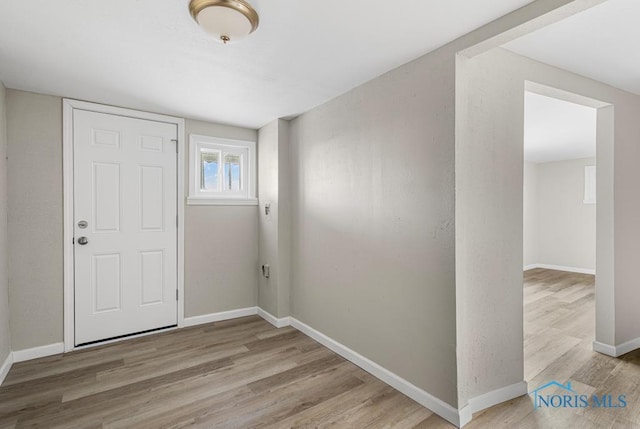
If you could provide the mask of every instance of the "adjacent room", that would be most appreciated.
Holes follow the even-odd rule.
[[[640,96],[638,59],[630,56],[640,35],[640,3],[630,0],[496,0],[489,2],[408,0],[400,4],[371,0],[153,0],[94,2],[4,0],[0,6],[0,428],[338,427],[342,428],[555,427],[633,427],[640,424],[640,323],[635,269],[640,251],[640,201],[634,184],[640,182]],[[564,390],[585,398],[583,406],[553,406]]]
[[[524,352],[525,378],[530,384],[541,385],[549,375],[544,371],[560,360],[570,361],[572,356],[582,350],[591,350],[595,335],[596,183],[595,174],[597,127],[597,109],[530,92],[525,92],[523,221],[524,241]],[[575,364],[578,371],[582,360],[576,360]]]

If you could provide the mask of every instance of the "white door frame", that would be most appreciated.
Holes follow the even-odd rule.
[[[177,307],[178,311],[177,318],[178,327],[184,327],[184,238],[185,164],[184,159],[185,147],[185,120],[180,118],[69,99],[63,99],[63,208],[64,212],[63,243],[63,259],[64,269],[63,273],[64,297],[64,352],[75,350],[75,338],[74,273],[74,188],[73,165],[73,110],[81,110],[168,123],[177,125],[178,150],[177,159],[177,208],[178,212],[177,255],[177,277],[178,296]]]

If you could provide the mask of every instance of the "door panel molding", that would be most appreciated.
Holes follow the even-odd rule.
[[[181,118],[110,106],[69,99],[63,99],[63,208],[64,214],[63,242],[64,328],[64,350],[67,352],[75,349],[74,341],[75,335],[74,264],[74,203],[73,120],[73,110],[80,110],[173,124],[177,125],[179,150],[177,156],[177,205],[178,217],[177,240],[177,282],[178,290],[177,319],[178,327],[184,327],[184,221],[185,199],[184,181],[185,177],[184,147],[185,137],[185,120]],[[93,138],[103,144],[117,144],[115,136],[99,134]],[[153,135],[140,142],[140,147],[149,150],[157,150]]]

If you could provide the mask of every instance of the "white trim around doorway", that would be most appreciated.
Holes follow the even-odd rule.
[[[73,110],[82,110],[168,123],[177,125],[178,132],[177,177],[177,199],[178,222],[177,245],[178,300],[177,307],[177,327],[184,327],[184,253],[185,163],[184,157],[186,148],[185,120],[180,118],[116,107],[69,99],[63,99],[63,214],[64,218],[63,239],[63,257],[64,325],[64,352],[75,350],[74,339],[75,335],[74,316],[74,257],[73,236],[74,232],[73,219]]]

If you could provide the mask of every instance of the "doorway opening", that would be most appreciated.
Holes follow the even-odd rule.
[[[524,316],[524,377],[531,387],[541,385],[555,378],[558,365],[562,362],[575,362],[578,371],[582,359],[590,355],[595,338],[596,324],[596,304],[595,300],[597,239],[596,218],[596,170],[599,112],[593,102],[587,102],[578,96],[528,83],[525,93],[523,203],[523,294]]]

